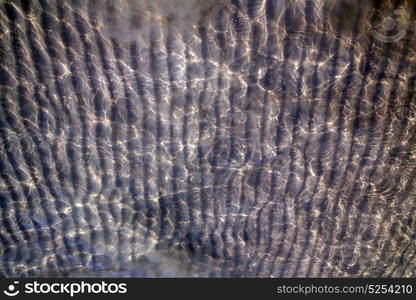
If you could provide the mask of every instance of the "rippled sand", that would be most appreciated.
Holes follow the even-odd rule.
[[[416,72],[415,5],[413,1],[285,0],[234,1],[192,0],[40,1],[2,1],[0,8],[0,230],[1,276],[8,276],[265,277],[388,277],[416,277],[416,105],[415,86]]]

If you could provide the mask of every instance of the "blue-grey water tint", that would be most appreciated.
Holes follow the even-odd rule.
[[[358,277],[416,277],[416,190],[415,5],[413,1],[291,0],[226,1],[206,0],[11,1],[5,0],[0,4],[0,254],[0,275],[8,276],[270,277]]]

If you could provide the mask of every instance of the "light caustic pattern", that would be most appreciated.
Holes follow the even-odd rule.
[[[2,276],[133,276],[267,277],[416,276],[416,251],[415,182],[416,169],[415,28],[415,4],[411,1],[315,1],[309,0],[235,1],[134,1],[0,1],[0,86],[1,90],[0,137],[0,271]]]

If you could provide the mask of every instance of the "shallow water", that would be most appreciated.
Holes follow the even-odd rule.
[[[1,90],[0,207],[1,276],[267,277],[322,277],[377,276],[416,277],[415,177],[416,173],[415,8],[413,1],[285,1],[124,0],[120,1],[40,1],[2,1],[0,8],[0,86]]]

